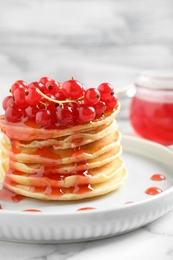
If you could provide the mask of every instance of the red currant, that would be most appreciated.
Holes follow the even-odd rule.
[[[48,77],[44,77],[40,78],[39,82],[43,84],[44,86],[48,81],[52,80]]]
[[[41,84],[43,83],[37,82],[33,82],[28,85],[28,89],[33,88],[37,88],[42,92],[44,93],[45,89],[45,85]]]
[[[97,118],[101,117],[104,113],[106,108],[106,106],[105,102],[101,101],[100,101],[94,106],[96,113],[96,118]]]
[[[36,114],[38,111],[38,107],[36,106],[28,106],[25,110],[26,115],[28,118],[29,119],[34,119],[36,115]]]
[[[25,99],[25,88],[18,88],[14,91],[14,95],[13,93],[15,104],[20,108],[26,108],[28,105]]]
[[[36,117],[35,119],[36,123],[42,126],[42,127],[46,127],[50,125],[51,123],[51,115],[49,110],[47,109],[41,109],[36,113]]]
[[[65,95],[64,94],[62,89],[59,89],[57,93],[55,94],[55,98],[56,100],[60,100],[61,101],[66,99]]]
[[[51,111],[51,112],[55,110],[55,109],[58,104],[44,97],[43,96],[39,105],[40,108],[46,108]],[[55,100],[55,96],[50,94],[45,95],[53,100]]]
[[[90,88],[86,90],[84,97],[84,103],[92,106],[93,105],[97,104],[100,100],[100,92],[95,88]]]
[[[42,98],[42,97],[38,91],[37,88],[36,89],[33,83],[31,87],[31,84],[30,86],[26,92],[25,93],[25,99],[27,103],[31,106],[36,105],[39,103]]]
[[[9,105],[9,101],[13,100],[12,96],[6,96],[3,101],[2,104],[3,109],[6,110]],[[13,102],[14,104],[14,101]]]
[[[65,106],[61,106],[59,105],[56,109],[56,115],[57,121],[60,125],[64,126],[73,125],[74,123],[74,113],[72,107],[67,104],[63,105]]]
[[[21,121],[21,119],[23,116],[23,111],[19,108],[16,106],[11,106],[13,107],[8,107],[5,112],[5,117],[7,121],[12,122],[17,122]]]
[[[13,95],[14,93],[14,91],[18,88],[27,88],[27,85],[25,81],[21,80],[18,80],[11,86],[10,91]]]
[[[94,108],[85,104],[81,105],[80,105],[78,109],[78,121],[81,123],[86,123],[92,121],[95,117],[96,113]]]
[[[67,81],[63,83],[62,84],[62,89],[65,96],[65,97],[70,99],[75,100],[81,97],[82,97],[82,96],[84,92],[84,85],[80,82],[76,80],[72,79],[72,80]]]
[[[114,90],[112,85],[108,83],[103,83],[98,86],[99,93],[100,91],[101,99],[102,101],[106,101],[110,99],[114,94]]]
[[[116,105],[117,105],[118,99],[116,96],[112,96],[112,98],[108,100],[110,101],[106,103],[106,111],[105,109],[106,112],[111,111],[114,109],[115,109]]]
[[[53,80],[49,80],[49,81],[45,83],[46,90],[45,88],[45,94],[51,94],[55,95],[58,91],[61,85],[62,84],[58,82],[52,79]]]

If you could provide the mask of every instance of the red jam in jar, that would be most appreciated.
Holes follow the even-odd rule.
[[[155,74],[152,72],[147,72],[141,74],[137,79],[135,84],[136,86],[136,93],[131,102],[130,109],[130,121],[132,126],[136,133],[142,137],[159,143],[168,146],[173,144],[173,76],[166,76],[161,73]]]

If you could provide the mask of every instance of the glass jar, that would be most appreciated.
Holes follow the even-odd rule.
[[[135,84],[136,89],[136,93],[132,99],[130,106],[130,121],[132,126],[136,133],[142,137],[162,144],[168,146],[173,144],[173,74],[160,72],[147,72],[143,72],[143,73],[137,77]]]

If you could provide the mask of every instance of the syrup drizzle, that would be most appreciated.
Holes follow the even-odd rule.
[[[146,194],[151,195],[156,195],[162,192],[162,191],[163,190],[158,187],[150,187],[146,189],[145,192]]]
[[[83,207],[76,210],[78,211],[82,211],[91,210],[95,210],[97,208],[93,207]]]
[[[39,212],[43,212],[41,210],[35,209],[26,209],[22,211],[25,212],[32,212],[36,213]]]
[[[20,201],[25,197],[19,194],[16,194],[13,192],[9,190],[4,187],[0,190],[0,200],[4,200],[5,201],[16,203]]]
[[[166,180],[166,177],[162,174],[153,174],[151,177],[152,180],[157,181],[161,181]]]
[[[133,201],[128,201],[123,204],[130,204],[135,202]]]

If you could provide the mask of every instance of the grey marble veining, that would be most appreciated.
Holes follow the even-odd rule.
[[[67,0],[63,1],[57,0],[33,0],[29,1],[25,0],[0,0],[0,76],[2,83],[4,78],[11,78],[12,80],[19,77],[23,77],[30,80],[39,74],[49,73],[53,76],[57,74],[58,69],[69,64],[94,64],[115,65],[133,67],[143,69],[173,69],[173,35],[172,31],[173,25],[173,4],[172,0],[148,0],[144,1],[132,0],[106,0],[88,0]]]

